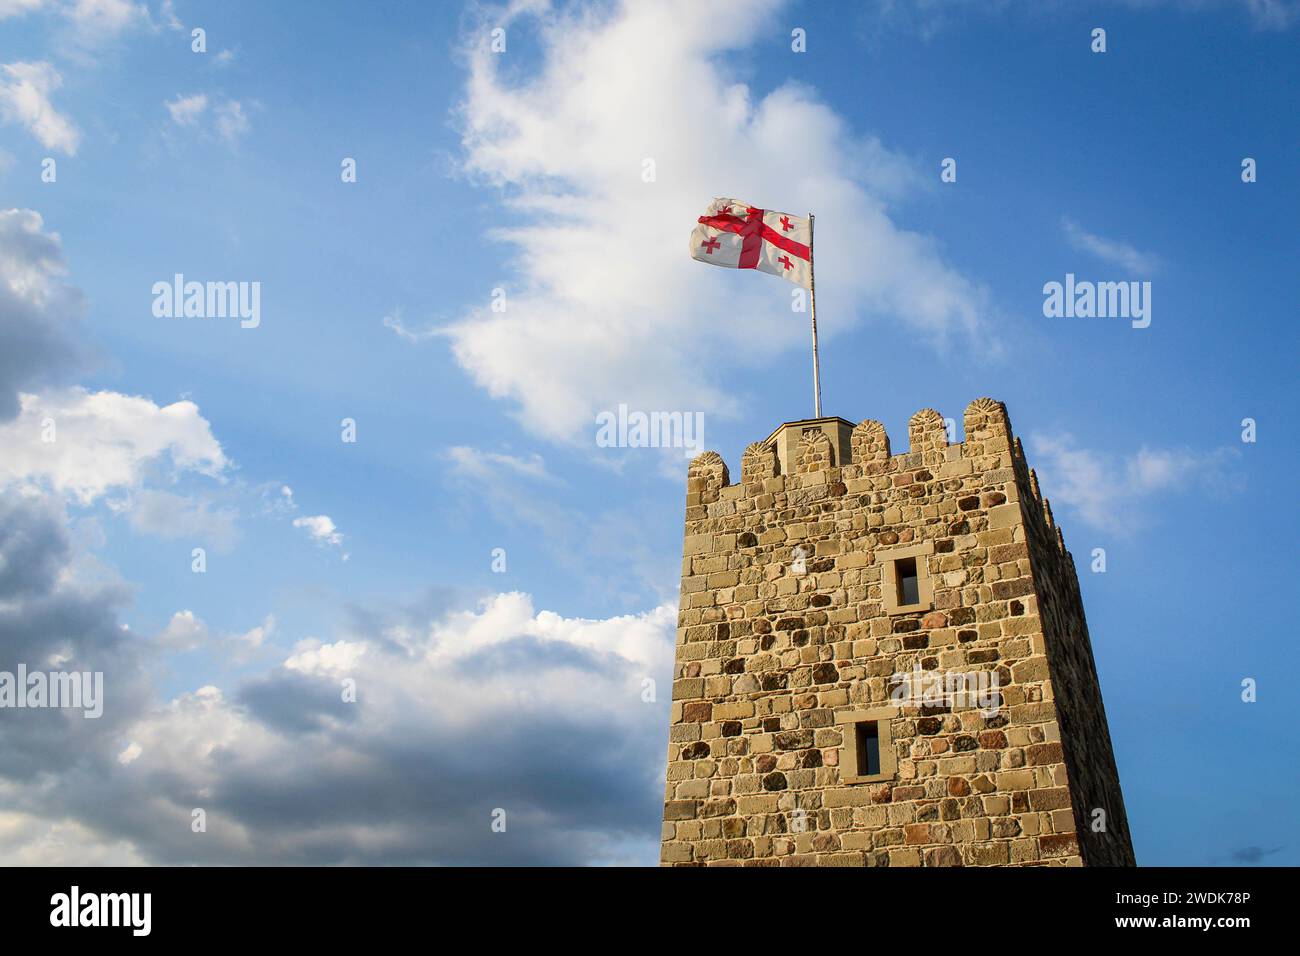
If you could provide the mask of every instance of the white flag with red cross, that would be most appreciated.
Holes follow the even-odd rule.
[[[707,214],[699,218],[690,238],[691,256],[697,260],[726,268],[755,269],[777,275],[805,288],[812,288],[811,227],[809,218],[757,208],[734,199],[717,198],[710,203]]]

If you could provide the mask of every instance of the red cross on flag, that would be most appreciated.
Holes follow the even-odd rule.
[[[690,250],[693,259],[728,268],[755,269],[777,275],[805,288],[812,288],[811,229],[809,219],[755,207],[734,199],[718,198],[711,201],[706,215],[700,217],[690,237]]]

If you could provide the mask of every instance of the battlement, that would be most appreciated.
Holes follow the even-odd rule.
[[[924,497],[926,482],[955,482],[979,472],[993,482],[1011,480],[1032,506],[1025,509],[1030,521],[1041,525],[1067,557],[1062,532],[1055,524],[1049,501],[1041,495],[1035,473],[1027,465],[1020,440],[1014,436],[1004,403],[984,396],[969,403],[963,415],[964,441],[948,443],[948,421],[932,407],[920,410],[909,419],[907,452],[894,454],[883,423],[868,418],[855,425],[840,416],[784,422],[763,441],[751,443],[742,454],[740,483],[732,484],[726,461],[715,451],[705,451],[691,461],[688,471],[687,523],[729,512],[724,502],[746,508],[745,500],[800,490],[815,497],[817,488],[831,495],[872,493],[875,505]]]

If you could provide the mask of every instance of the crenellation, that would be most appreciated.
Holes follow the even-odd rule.
[[[925,465],[942,463],[948,445],[946,425],[942,415],[931,407],[916,412],[909,421],[909,457],[917,459],[916,464]]]
[[[990,479],[1004,481],[1003,469],[1014,470],[1015,461],[1024,461],[1020,440],[1011,436],[1011,427],[1003,403],[986,398],[973,401],[964,412],[965,441],[949,445],[945,421],[935,409],[922,409],[909,420],[909,451],[893,455],[890,440],[882,422],[867,419],[852,427],[847,442],[831,442],[828,420],[790,423],[802,430],[788,441],[775,436],[764,442],[753,442],[744,450],[740,484],[746,490],[727,494],[728,499],[793,491],[834,490],[837,484],[846,486],[839,494],[869,491],[880,493],[909,482],[907,475],[929,467],[928,477],[938,480],[960,479],[982,470]],[[724,464],[717,452],[705,452],[692,463]],[[788,471],[782,468],[780,447],[788,447]],[[723,486],[729,485],[730,477],[724,470]]]
[[[742,482],[746,485],[755,485],[776,477],[777,473],[777,458],[775,450],[771,445],[761,442],[754,442],[747,447],[742,458]]]
[[[863,420],[853,428],[851,443],[852,460],[862,469],[888,461],[891,457],[889,438],[882,423],[874,420]]]

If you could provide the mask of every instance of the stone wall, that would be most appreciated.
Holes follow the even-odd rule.
[[[846,449],[833,424],[802,423],[796,459],[783,475],[771,440],[746,448],[737,485],[719,455],[706,451],[690,465],[662,851],[665,864],[796,865],[973,865],[1132,862],[1132,854],[1072,563],[1042,526],[1044,506],[1029,493],[1029,481],[1002,404],[981,398],[965,410],[965,442],[949,446],[941,415],[929,409],[912,416],[909,453],[893,455],[883,425],[869,420],[855,426]],[[922,671],[996,673],[1002,705],[992,714],[964,704],[916,705],[892,700],[893,674]],[[895,778],[883,782],[845,783],[840,772],[847,716],[889,707]],[[881,552],[921,544],[933,587],[932,609],[889,614],[882,597]],[[1109,837],[1080,839],[1094,805],[1109,808]],[[1055,695],[1054,682],[1070,681],[1069,693]]]
[[[1052,514],[1049,502],[1041,496],[1035,472],[1027,467],[1018,438],[1014,442],[1014,462],[1048,660],[1081,855],[1086,865],[1135,865],[1127,819],[1074,563]]]

